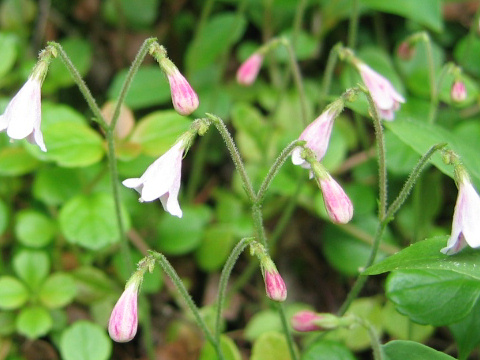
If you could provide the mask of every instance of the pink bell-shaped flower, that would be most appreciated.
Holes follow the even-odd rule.
[[[464,101],[467,97],[467,93],[465,85],[463,81],[457,80],[453,83],[451,90],[451,97],[452,101],[459,103]]]
[[[180,218],[182,217],[182,211],[178,202],[178,197],[181,179],[181,168],[183,155],[185,148],[185,141],[181,139],[175,145],[148,167],[144,174],[139,178],[131,178],[123,181],[124,186],[135,189],[141,195],[139,201],[142,202],[149,202],[159,198],[165,210],[171,214]]]
[[[40,128],[41,122],[41,82],[38,76],[32,75],[9,103],[4,113],[0,118],[0,131],[6,131],[7,135],[12,139],[26,139],[31,143],[37,144],[43,152],[47,151],[45,146],[42,133]]]
[[[140,283],[140,281],[136,279],[128,283],[123,293],[117,302],[111,314],[108,328],[109,334],[112,339],[117,342],[127,342],[133,339],[136,334],[138,325],[137,302],[138,291]]]
[[[400,103],[404,103],[405,99],[397,92],[389,81],[384,77],[376,72],[364,63],[360,62],[356,64],[363,81],[368,89],[379,112],[380,118],[390,121],[394,120],[395,114],[393,113],[400,108]]]
[[[236,75],[237,81],[240,84],[246,86],[252,85],[256,79],[262,65],[263,60],[264,56],[257,52],[256,52],[244,61],[239,68]]]
[[[480,248],[480,198],[478,194],[467,176],[461,176],[458,195],[453,217],[452,231],[446,247],[440,250],[443,253],[449,255],[457,253],[468,245],[473,248]]]
[[[337,116],[337,112],[330,108],[325,111],[316,119],[310,124],[309,124],[301,134],[298,140],[302,140],[306,141],[305,146],[312,150],[316,157],[317,162],[322,160],[327,150],[332,129],[335,117]],[[307,169],[311,168],[310,164],[301,156],[302,151],[302,147],[296,147],[292,152],[292,163],[295,165],[299,165]]]
[[[326,176],[318,179],[322,191],[324,203],[328,214],[331,220],[336,223],[344,224],[349,222],[353,215],[353,206],[349,198],[339,184],[326,172]]]

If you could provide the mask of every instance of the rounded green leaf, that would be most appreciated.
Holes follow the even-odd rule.
[[[162,72],[158,65],[147,66],[141,67],[135,75],[125,99],[125,104],[130,108],[134,110],[171,102],[170,87],[168,81]],[[108,98],[114,100],[118,98],[122,89],[125,80],[128,73],[128,69],[124,69],[115,76],[111,85],[108,91]]]
[[[427,360],[454,360],[454,358],[446,354],[414,341],[399,340],[391,341],[384,345],[382,345],[382,349],[386,360]]]
[[[18,308],[25,304],[29,297],[29,293],[25,285],[15,278],[8,276],[4,276],[0,278],[0,309],[9,310]]]
[[[50,267],[50,261],[46,252],[37,250],[22,250],[13,257],[13,267],[16,273],[27,285],[32,291],[36,292],[39,288],[41,284],[48,275]]]
[[[101,327],[95,324],[85,321],[78,321],[63,332],[60,342],[60,350],[63,360],[109,360],[112,349],[112,345],[111,341],[106,334],[105,330]]]
[[[356,360],[356,359],[352,352],[344,345],[338,342],[330,341],[322,339],[316,342],[307,348],[304,352],[301,358],[303,360]]]
[[[91,165],[101,160],[105,152],[101,136],[95,131],[85,124],[66,120],[67,121],[59,121],[44,127],[43,132],[45,142],[47,149],[47,153],[41,154],[47,158],[54,161],[59,165],[63,167],[83,167]]]
[[[24,147],[13,146],[15,147],[6,147],[0,150],[0,176],[19,176],[24,175],[31,172],[37,168],[40,162],[26,151]]]
[[[287,342],[285,336],[277,332],[269,332],[262,335],[254,342],[252,350],[251,360],[291,360],[291,358]]]
[[[0,58],[0,77],[2,77],[8,73],[8,72],[13,66],[17,57],[16,37],[14,35],[2,32],[0,35],[0,49],[2,49],[2,55]]]
[[[75,270],[72,274],[75,280],[77,291],[77,296],[76,301],[87,305],[98,302],[112,294],[118,292],[118,287],[112,279],[99,269],[92,267],[88,267],[81,267]]]
[[[53,220],[41,212],[33,210],[24,210],[16,214],[15,233],[16,236],[21,243],[27,246],[38,248],[47,245],[53,238],[56,232],[56,226]]]
[[[181,134],[183,134],[189,127],[191,123],[187,117],[183,116],[172,110],[168,110],[166,111],[159,111],[151,113],[143,118],[139,120],[138,124],[135,128],[133,132],[130,140],[141,145],[143,153],[150,156],[159,156],[168,150]]]
[[[220,340],[220,344],[222,351],[225,360],[241,360],[242,357],[234,341],[230,338],[224,335],[221,335]],[[207,341],[201,351],[200,355],[199,360],[219,360],[214,347]]]
[[[207,271],[215,271],[220,269],[225,262],[231,251],[234,240],[232,230],[229,225],[218,225],[213,227],[209,227],[205,232],[204,237],[199,247],[196,251],[195,255],[197,263],[202,270]]]
[[[18,333],[23,335],[30,339],[35,339],[45,335],[50,331],[53,325],[53,321],[48,311],[44,308],[40,306],[30,306],[22,309],[16,320],[16,328]]]
[[[200,206],[196,207],[183,207],[183,216],[181,219],[166,213],[160,220],[158,227],[158,236],[157,245],[160,251],[166,254],[175,255],[179,255],[187,253],[197,248],[201,241],[204,229],[211,217],[211,212],[207,206]]]
[[[77,244],[91,250],[97,250],[119,241],[119,232],[116,218],[114,201],[111,195],[103,193],[96,193],[88,195],[80,195],[67,202],[62,208],[59,215],[59,219],[62,232],[70,243]],[[126,211],[122,207],[122,216],[125,229],[129,229],[130,220]]]
[[[41,302],[47,307],[53,309],[62,307],[70,303],[75,297],[77,290],[75,282],[71,275],[64,273],[57,272],[46,279],[40,290],[39,297]]]
[[[81,38],[68,38],[59,42],[81,76],[85,76],[91,66],[92,54],[92,48],[89,42]],[[75,83],[70,73],[61,60],[59,56],[56,60],[52,61],[46,78],[43,85],[43,90],[46,92],[51,92],[56,89],[73,85]]]
[[[33,193],[34,197],[48,205],[54,206],[62,204],[73,197],[81,191],[81,184],[78,171],[74,169],[67,169],[55,166],[56,167],[45,167],[37,171],[33,184]]]

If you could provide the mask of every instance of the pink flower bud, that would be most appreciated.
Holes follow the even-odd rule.
[[[397,54],[399,58],[406,61],[411,59],[415,54],[416,50],[415,46],[414,46],[407,41],[403,41],[399,46],[397,50]]]
[[[474,248],[480,247],[480,198],[478,194],[467,176],[463,176],[460,182],[457,201],[455,207],[453,218],[452,231],[446,247],[440,250],[441,252],[448,255],[452,255],[458,252],[468,245]]]
[[[264,278],[266,293],[269,298],[275,301],[281,302],[285,301],[287,295],[287,291],[286,286],[282,278],[276,269],[277,268],[271,269],[264,271]]]
[[[321,188],[326,209],[331,220],[336,223],[348,223],[351,219],[353,215],[353,206],[350,200],[340,185],[328,174],[324,177],[319,179],[319,183]]]
[[[323,328],[316,324],[316,321],[320,320],[321,316],[314,312],[305,310],[306,311],[301,311],[297,313],[293,316],[291,320],[291,324],[294,330],[301,332],[308,332],[312,331],[323,330]]]
[[[368,89],[379,112],[380,118],[390,121],[394,120],[395,114],[393,113],[400,108],[400,103],[404,103],[405,99],[397,92],[389,81],[381,75],[376,72],[367,65],[363,63],[358,63],[357,66],[363,81]]]
[[[263,55],[257,53],[253,53],[247,60],[243,62],[239,69],[238,69],[236,77],[239,84],[247,86],[251,85],[256,79],[261,67],[263,60]]]
[[[136,335],[138,323],[137,312],[137,299],[139,283],[138,281],[131,281],[127,286],[123,293],[117,302],[111,314],[108,329],[110,337],[117,342],[128,342]]]
[[[188,82],[185,78],[175,66],[173,70],[168,72],[167,75],[169,82],[171,91],[172,101],[174,107],[177,112],[182,115],[189,115],[198,108],[199,104],[199,100],[197,95]]]
[[[452,101],[457,102],[462,102],[466,99],[467,95],[467,93],[465,85],[462,81],[458,80],[453,83],[451,90],[451,97]]]
[[[41,82],[38,76],[31,76],[9,103],[4,113],[0,118],[0,131],[6,131],[7,135],[12,139],[22,139],[26,138],[30,143],[34,143],[38,145],[42,151],[47,152],[40,128],[41,122]]]

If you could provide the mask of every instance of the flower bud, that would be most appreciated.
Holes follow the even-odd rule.
[[[397,54],[400,59],[407,61],[411,59],[415,54],[416,51],[415,46],[408,41],[403,41],[399,46],[397,49]]]
[[[128,282],[123,293],[117,302],[111,314],[108,328],[109,334],[112,339],[117,342],[128,342],[136,335],[138,323],[137,308],[137,299],[139,286],[141,281],[141,276],[140,278],[134,276],[131,281]]]
[[[172,101],[174,107],[177,112],[182,115],[189,115],[199,107],[199,98],[188,82],[175,65],[167,58],[165,57],[160,60],[160,65],[166,74],[170,85]]]
[[[291,324],[294,330],[301,332],[305,332],[327,330],[335,329],[341,327],[348,327],[352,326],[355,322],[355,318],[348,315],[343,317],[339,317],[332,314],[326,313],[318,313],[311,311],[305,310],[297,313],[293,316],[291,320]]]
[[[274,265],[272,270],[272,268],[264,271],[264,278],[266,293],[268,297],[272,300],[276,301],[281,302],[285,301],[287,296],[287,291],[286,286],[282,278]]]
[[[331,220],[336,223],[344,224],[349,222],[353,215],[353,206],[349,198],[339,184],[327,173],[327,177],[318,179],[321,188],[326,209]]]
[[[261,67],[263,60],[264,56],[258,53],[253,53],[247,60],[243,62],[239,69],[238,69],[236,77],[239,84],[247,86],[251,85],[256,79]]]
[[[456,80],[453,84],[451,90],[451,97],[452,101],[459,103],[465,101],[467,94],[466,88],[464,82],[460,80]]]

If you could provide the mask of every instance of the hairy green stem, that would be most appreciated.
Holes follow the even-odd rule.
[[[368,321],[362,318],[357,318],[356,321],[366,329],[370,338],[370,340],[373,352],[373,359],[376,360],[381,360],[384,358],[383,353],[381,348],[381,344],[376,330],[374,326]]]
[[[256,234],[259,241],[265,248],[268,252],[267,241],[265,231],[263,224],[263,218],[260,204],[253,204],[252,207],[252,216],[254,224]]]
[[[204,333],[206,338],[216,350],[218,355],[221,360],[225,360],[221,350],[220,345],[216,340],[208,328],[205,322],[201,316],[199,310],[185,287],[182,281],[172,266],[164,255],[160,253],[153,251],[149,251],[150,256],[157,262],[158,262],[164,271],[167,275],[172,281],[175,285],[179,293],[193,314],[195,318],[197,323],[200,327]]]
[[[206,114],[215,126],[221,135],[224,140],[236,168],[242,180],[243,186],[249,199],[252,204],[256,203],[256,196],[254,191],[250,180],[248,176],[243,162],[233,139],[224,122],[218,117],[214,115],[210,114]]]
[[[353,50],[355,49],[356,45],[357,34],[359,18],[359,1],[357,0],[353,0],[353,1],[351,9],[349,26],[348,35],[348,47]]]
[[[94,119],[106,132],[108,125],[105,119],[101,113],[101,111],[91,93],[80,74],[60,44],[55,42],[49,42],[48,44],[56,48],[61,59],[67,69],[74,80],[86,101],[94,115]]]
[[[223,268],[220,279],[218,292],[216,316],[215,335],[216,342],[220,343],[221,314],[224,307],[225,295],[229,279],[233,268],[237,260],[240,255],[244,250],[253,240],[253,238],[244,238],[237,244],[230,254]]]
[[[285,334],[290,354],[292,360],[296,360],[298,359],[297,352],[296,354],[294,343],[292,335],[286,316],[284,308],[283,303],[277,303],[277,307],[281,320],[283,330]]]
[[[425,31],[422,35],[422,38],[426,46],[427,52],[427,57],[429,72],[429,77],[431,98],[429,116],[429,123],[433,123],[435,121],[436,111],[437,106],[436,106],[438,94],[436,85],[435,74],[435,68],[433,56],[433,52],[431,40],[429,35]]]
[[[256,196],[257,203],[262,203],[265,195],[266,191],[282,166],[288,157],[295,148],[304,144],[304,140],[296,140],[292,142],[285,148],[283,150],[277,158],[274,163],[269,170]]]
[[[130,87],[132,81],[145,57],[150,47],[156,40],[156,38],[149,38],[145,40],[137,54],[131,66],[123,84],[116,104],[110,126],[111,129],[115,129],[116,124],[120,115],[121,107],[125,99],[127,93]]]
[[[319,103],[322,110],[325,106],[330,90],[333,74],[338,58],[339,50],[343,47],[342,43],[338,43],[330,50],[324,75],[323,80],[320,102]]]

